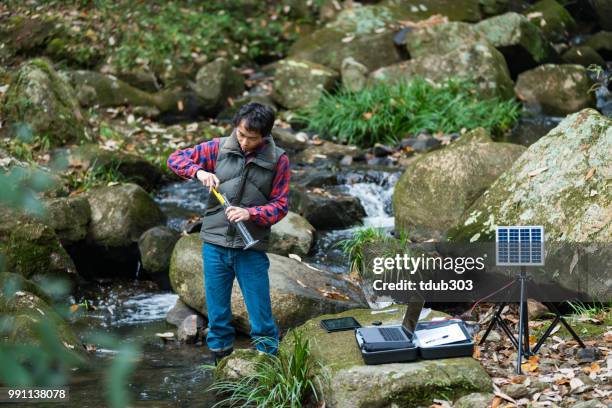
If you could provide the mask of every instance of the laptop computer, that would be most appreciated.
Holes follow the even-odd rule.
[[[414,333],[424,302],[421,298],[416,301],[408,304],[401,327],[393,324],[393,326],[367,327],[356,329],[356,333],[360,338],[360,344],[363,349],[370,352],[394,349],[410,348],[415,346],[412,341]]]

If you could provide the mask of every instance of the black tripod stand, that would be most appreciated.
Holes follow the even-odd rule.
[[[532,351],[530,348],[529,341],[528,312],[526,289],[527,274],[525,266],[521,266],[521,271],[518,280],[520,283],[520,289],[518,339],[514,337],[514,335],[507,324],[501,317],[502,309],[510,302],[506,301],[499,304],[495,313],[479,344],[482,345],[496,323],[499,325],[517,350],[517,362],[516,373],[521,375],[521,364],[523,356],[528,357],[538,352],[543,343],[551,334],[556,325],[561,322],[572,336],[582,348],[586,347],[579,337],[563,317],[555,305],[549,301],[543,303],[555,316],[554,320],[536,344]]]

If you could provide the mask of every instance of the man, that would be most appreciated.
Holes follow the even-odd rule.
[[[204,268],[205,288],[209,325],[207,343],[215,358],[215,364],[222,358],[232,353],[235,331],[230,322],[232,317],[230,299],[234,277],[238,280],[248,312],[251,329],[250,334],[258,350],[276,355],[278,344],[278,330],[272,315],[268,275],[269,259],[264,251],[267,247],[271,225],[281,220],[288,212],[289,174],[289,161],[286,153],[276,146],[271,134],[274,121],[274,112],[269,107],[256,103],[249,103],[241,108],[233,118],[234,128],[231,135],[198,144],[194,147],[175,151],[168,157],[167,166],[182,178],[196,178],[211,191],[213,187],[226,196],[231,204],[225,211],[213,194],[209,194],[203,216],[200,236],[203,241],[202,252]],[[243,250],[245,244],[233,223],[243,221],[255,240],[260,240],[256,246]]]

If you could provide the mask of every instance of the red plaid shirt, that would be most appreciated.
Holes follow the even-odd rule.
[[[289,160],[285,152],[278,160],[269,201],[266,205],[247,208],[251,220],[261,226],[269,226],[278,222],[288,213],[289,181],[290,177]],[[193,147],[177,150],[170,155],[167,161],[168,168],[185,180],[194,178],[198,170],[202,170],[213,173],[218,155],[219,137],[209,141],[203,142]],[[254,158],[256,153],[269,143],[269,138],[264,138],[264,143],[256,150],[247,154],[246,159],[247,163]]]

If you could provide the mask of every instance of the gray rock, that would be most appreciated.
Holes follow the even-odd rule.
[[[594,92],[590,91],[593,83],[584,67],[579,65],[564,64],[562,65],[546,64],[520,74],[516,82],[515,91],[519,99],[523,100],[527,108],[536,111],[540,111],[545,114],[562,116],[590,107],[595,107],[596,101]]]
[[[486,42],[487,40],[479,31],[474,29],[477,25],[473,25],[462,22],[447,22],[449,23],[438,24],[422,28],[411,30],[407,33],[405,38],[406,48],[412,58],[424,57],[432,54],[441,55],[446,54],[467,43]]]
[[[361,223],[362,218],[366,215],[365,211],[361,203],[357,197],[344,194],[333,194],[323,191],[295,188],[290,191],[290,210],[295,212],[301,215],[309,221],[317,230],[322,229],[327,229],[344,228]]]
[[[361,64],[352,57],[347,57],[342,61],[341,70],[342,85],[344,89],[354,92],[360,91],[366,86],[368,69],[365,65]]]
[[[146,273],[155,280],[163,283],[163,286],[167,286],[167,279],[170,262],[170,258],[175,244],[180,237],[179,233],[165,226],[156,226],[149,229],[142,234],[138,241],[138,245],[142,266]]]
[[[130,183],[118,184],[118,185],[98,187],[87,192],[87,196],[91,209],[92,218],[88,232],[87,241],[92,244],[107,247],[125,247],[137,242],[141,235],[150,228],[165,223],[165,216],[151,197],[140,186]]]
[[[590,399],[592,400],[585,401],[581,401],[574,404],[573,404],[572,408],[607,408],[610,406],[603,404],[600,400],[594,399]]]
[[[404,228],[417,238],[441,238],[447,230],[457,223],[466,209],[525,151],[524,147],[507,143],[494,143],[484,129],[480,128],[463,136],[447,148],[426,154],[418,158],[407,167],[404,173],[395,186],[393,197],[393,203],[396,229]]]
[[[63,245],[70,245],[82,240],[86,237],[88,225],[91,215],[91,211],[87,199],[83,196],[73,196],[45,200],[44,203],[47,212],[42,220],[52,227]]]
[[[244,78],[238,71],[234,69],[229,61],[224,58],[219,58],[203,66],[197,73],[193,89],[199,97],[203,100],[205,105],[211,109],[225,104],[228,97],[233,97],[241,94],[244,89]]]
[[[338,185],[338,178],[336,172],[329,170],[314,168],[315,169],[309,168],[306,170],[296,170],[295,174],[292,173],[292,182],[302,187],[310,188],[328,186]]]
[[[350,156],[354,159],[362,154],[360,150],[355,146],[350,146],[333,143],[334,142],[325,141],[321,144],[317,145],[310,145],[298,154],[295,157],[295,161],[307,163],[315,163],[319,161],[327,161],[331,160],[338,161],[342,159],[346,156]]]
[[[373,153],[375,157],[385,157],[393,153],[394,151],[392,147],[378,143],[376,143],[373,148]]]
[[[183,303],[179,298],[176,302],[174,306],[170,309],[166,315],[166,322],[175,326],[178,328],[181,324],[187,317],[195,314],[196,312],[188,306]]]
[[[289,210],[287,215],[279,222],[272,226],[269,247],[269,251],[281,255],[297,254],[302,257],[307,255],[314,241],[315,229],[305,218]]]
[[[55,70],[50,62],[44,59],[33,59],[22,65],[12,77],[9,87],[0,104],[0,114],[3,118],[3,127],[15,130],[11,133],[16,134],[16,128],[24,130],[32,136],[37,135],[47,135],[52,146],[60,146],[70,143],[77,143],[85,141],[90,138],[86,131],[86,122],[85,117],[80,108],[73,88]]]
[[[286,150],[296,151],[300,151],[304,149],[308,146],[306,137],[302,135],[299,135],[288,130],[279,128],[272,128],[272,135],[276,144],[282,148]]]
[[[505,393],[512,398],[517,399],[519,399],[528,395],[529,391],[526,385],[522,384],[509,384],[503,387],[502,388],[503,392]]]
[[[324,92],[331,90],[339,78],[339,74],[335,71],[322,65],[304,60],[286,59],[278,62],[276,70],[272,96],[276,102],[288,109],[295,109],[311,107],[317,104]]]
[[[483,97],[499,97],[503,99],[510,99],[513,95],[512,87],[513,85],[504,56],[490,44],[477,42],[463,45],[448,53],[441,55],[430,55],[412,59],[396,64],[377,69],[369,74],[368,82],[383,81],[389,83],[394,83],[400,80],[409,80],[417,76],[436,82],[443,82],[453,78],[469,81],[478,85],[478,94]]]
[[[513,77],[524,71],[551,60],[555,57],[555,53],[539,28],[532,23],[524,16],[514,12],[510,12],[481,21],[473,29],[481,34],[503,54]]]
[[[457,400],[454,404],[454,408],[481,408],[488,407],[493,400],[495,395],[491,393],[473,393],[462,397]]]
[[[589,268],[583,267],[573,259],[581,260],[586,254],[568,253],[561,243],[607,243],[612,239],[610,211],[611,198],[607,193],[612,169],[608,152],[612,151],[612,121],[593,109],[585,109],[567,117],[555,128],[528,148],[488,189],[464,214],[457,225],[448,232],[449,238],[456,242],[493,241],[495,225],[543,225],[547,237],[546,274],[547,282],[556,282],[568,289],[579,290],[595,299],[608,299],[612,294],[609,278],[599,271],[606,269],[599,262],[606,262],[606,253],[589,256]],[[570,268],[572,261],[580,271]]]
[[[301,324],[307,320],[323,313],[337,312],[357,307],[363,307],[366,303],[360,289],[333,273],[311,268],[293,259],[273,254],[268,254],[270,261],[269,277],[273,316],[279,328],[283,330]],[[203,267],[201,251],[202,242],[196,233],[181,238],[176,245],[171,259],[170,278],[173,289],[180,297],[183,302],[207,317],[206,301],[203,278]],[[249,319],[238,283],[234,284],[231,299],[231,306],[233,314],[233,322],[237,329],[244,333],[249,333]],[[329,297],[324,296],[326,289]]]
[[[576,357],[580,363],[590,363],[600,358],[601,358],[601,353],[598,348],[592,347],[588,347],[583,349],[579,349],[576,355]]]
[[[178,328],[177,335],[178,340],[188,343],[193,343],[197,340],[199,329],[204,326],[204,320],[202,317],[195,314],[191,314],[193,315],[188,316],[183,320]]]

